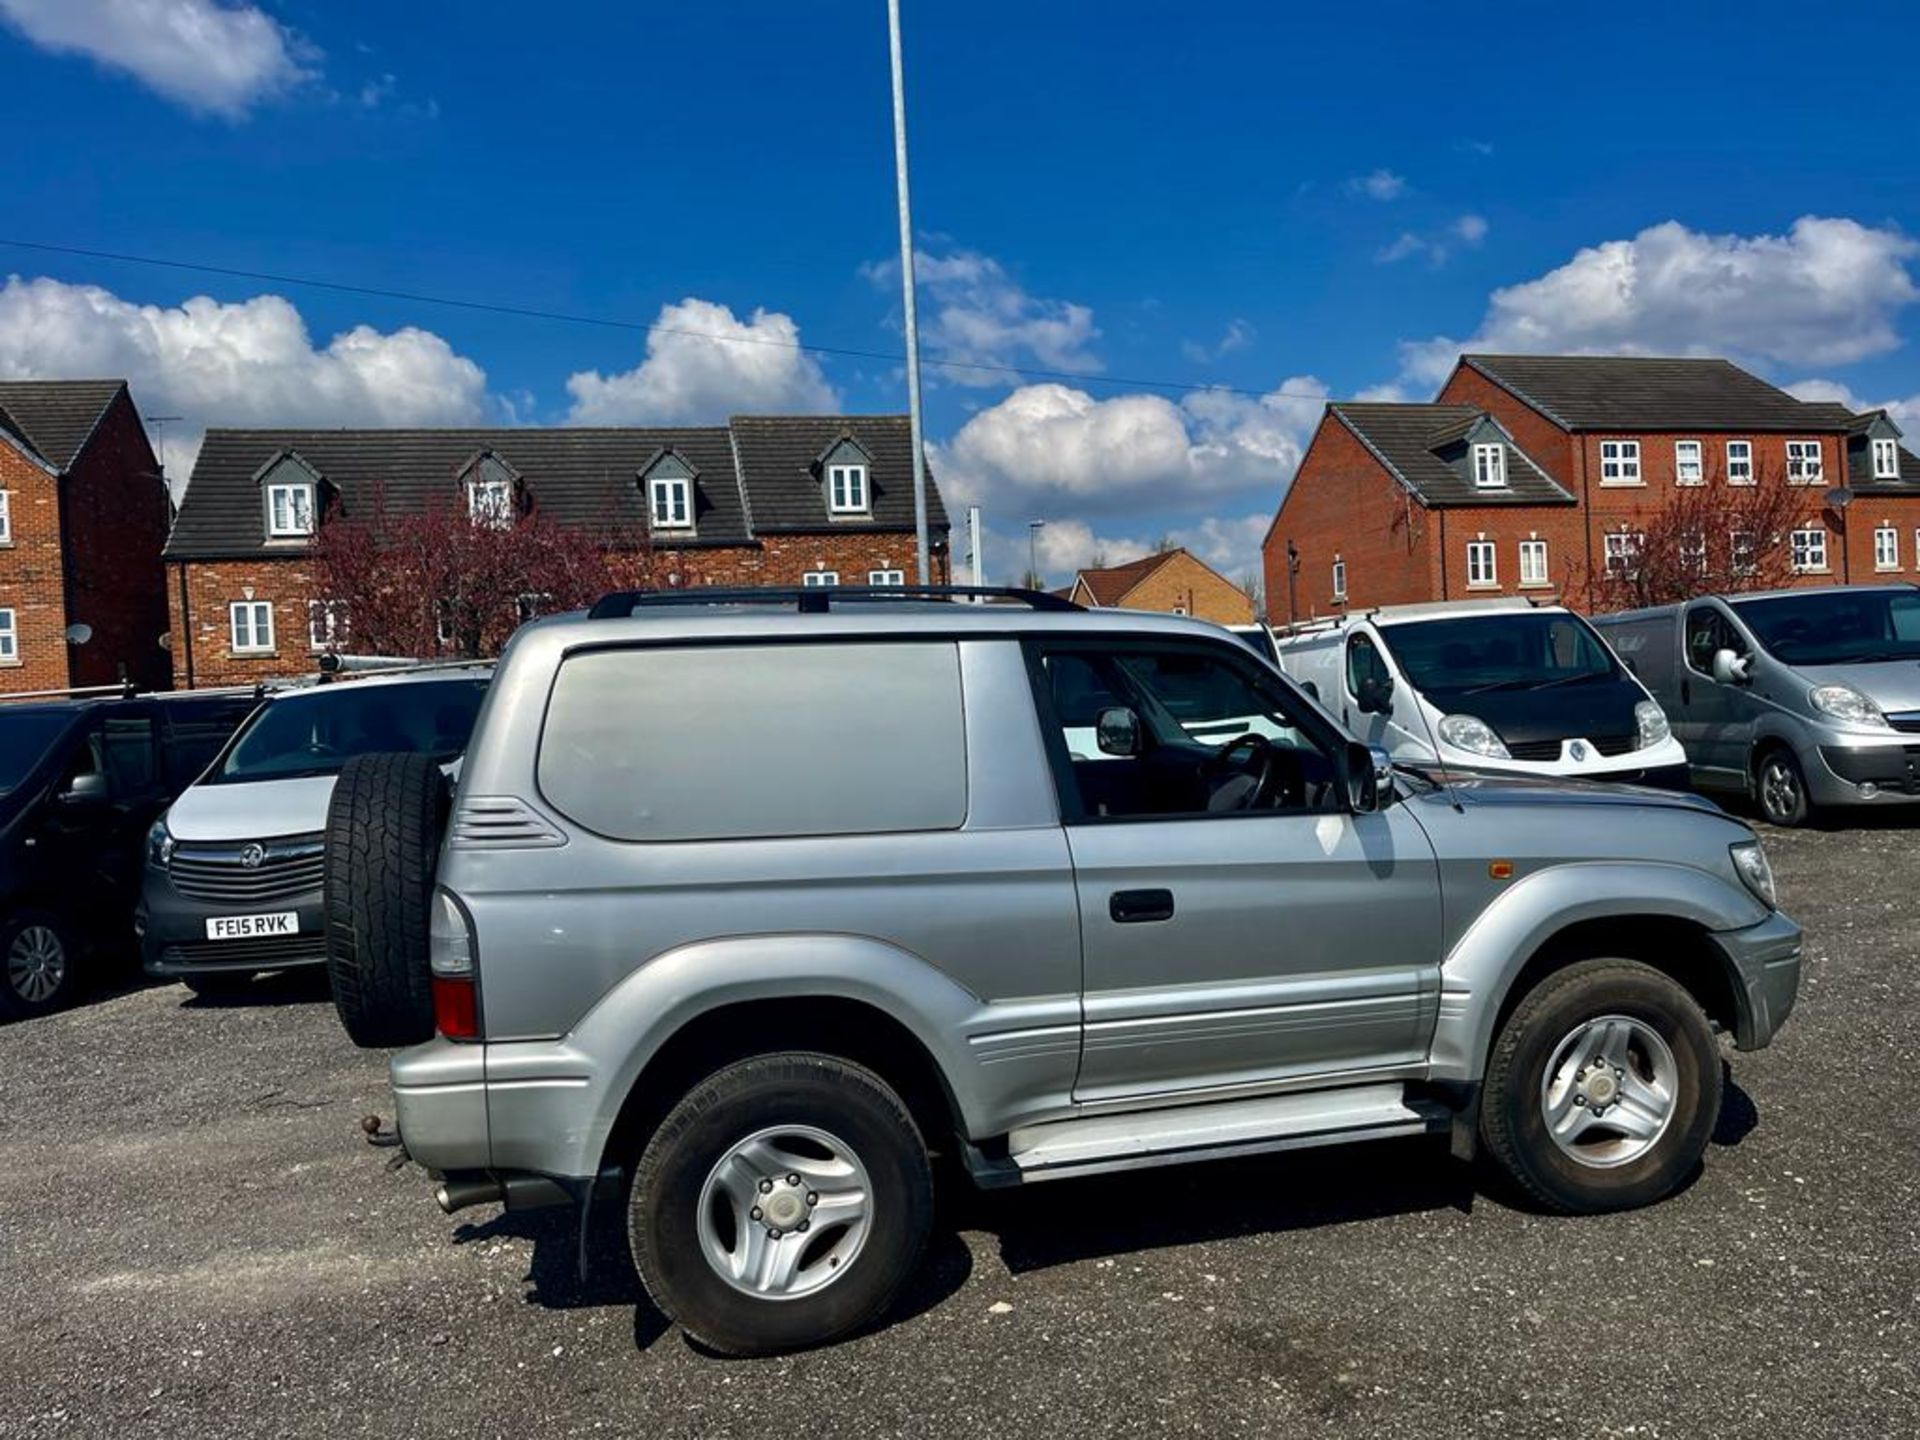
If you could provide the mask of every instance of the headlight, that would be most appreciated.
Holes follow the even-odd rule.
[[[1635,706],[1634,713],[1637,729],[1637,748],[1643,749],[1662,743],[1670,737],[1670,725],[1661,707],[1653,700],[1644,700]]]
[[[164,869],[169,863],[177,845],[163,817],[154,822],[147,835],[146,853],[148,864]]]
[[[1729,850],[1736,869],[1749,889],[1771,909],[1777,908],[1775,885],[1770,865],[1758,840],[1734,843]]]
[[[1891,728],[1883,713],[1875,702],[1850,686],[1842,684],[1830,684],[1817,687],[1810,693],[1810,702],[1818,711],[1847,723],[1868,728],[1883,729]]]
[[[1510,758],[1509,751],[1495,731],[1478,717],[1462,714],[1445,716],[1439,723],[1438,732],[1442,741],[1458,749],[1491,758]]]

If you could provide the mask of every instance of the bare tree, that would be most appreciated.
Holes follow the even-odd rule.
[[[1703,593],[1748,591],[1778,587],[1792,577],[1791,531],[1810,519],[1818,492],[1786,485],[1784,476],[1761,473],[1752,484],[1729,485],[1723,476],[1710,476],[1704,484],[1678,487],[1664,505],[1644,517],[1615,525],[1603,541],[1599,564],[1586,580],[1588,607],[1599,612],[1678,602]]]

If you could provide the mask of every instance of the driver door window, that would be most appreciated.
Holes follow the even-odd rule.
[[[1713,656],[1721,649],[1730,649],[1738,653],[1743,650],[1726,618],[1712,606],[1698,606],[1688,613],[1686,625],[1686,658],[1688,666],[1698,674],[1711,678]]]
[[[1390,677],[1384,660],[1370,636],[1357,634],[1350,638],[1347,650],[1347,687],[1350,695],[1357,699],[1367,682],[1384,682]]]

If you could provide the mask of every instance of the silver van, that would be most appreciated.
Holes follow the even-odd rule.
[[[1920,588],[1902,584],[1705,596],[1688,602],[1596,618],[1595,625],[1666,710],[1698,785],[1739,792],[1757,801],[1767,819],[1784,827],[1805,823],[1819,806],[1905,806],[1920,802]]]

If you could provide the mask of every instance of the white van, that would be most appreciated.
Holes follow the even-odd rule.
[[[1502,599],[1385,607],[1276,634],[1281,669],[1365,741],[1385,748],[1398,760],[1512,774],[1586,778],[1684,788],[1688,779],[1686,759],[1659,704],[1585,620],[1562,607]]]

